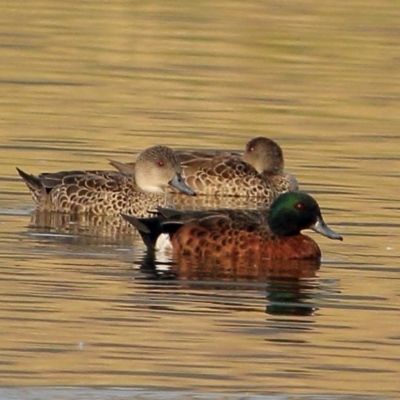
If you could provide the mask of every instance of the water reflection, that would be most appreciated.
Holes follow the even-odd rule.
[[[180,396],[198,399],[199,391],[219,393],[221,398],[234,397],[226,391],[263,396],[348,399],[399,397],[399,214],[397,208],[400,137],[398,133],[400,96],[398,86],[399,2],[316,2],[283,1],[217,2],[59,2],[43,0],[28,7],[21,2],[1,2],[2,36],[2,149],[0,249],[1,256],[0,333],[3,385],[26,388],[2,390],[0,398],[179,398],[174,390],[183,389],[197,392]],[[143,256],[141,242],[131,251],[134,235],[109,222],[77,221],[64,217],[39,218],[30,224],[24,210],[33,207],[25,186],[16,175],[15,164],[32,171],[78,168],[108,168],[107,158],[130,161],[132,154],[158,143],[179,148],[241,149],[248,138],[269,135],[283,146],[288,169],[296,174],[303,189],[312,191],[329,219],[349,239],[341,245],[324,240],[319,243],[327,260],[319,270],[307,269],[280,277],[267,268],[170,265],[171,260],[157,260],[157,268],[131,268]],[[200,199],[180,196],[177,207],[198,208]],[[156,392],[134,394],[130,388],[114,391],[117,386],[153,388]],[[223,207],[241,208],[240,204],[230,205],[223,199]],[[91,391],[88,386],[114,387]],[[65,389],[66,384],[83,389]],[[313,304],[321,309],[313,314]],[[47,386],[64,385],[53,390]]]
[[[314,299],[317,288],[315,281],[312,280],[286,277],[287,278],[272,277],[267,280],[266,295],[267,300],[266,313],[274,315],[283,315],[306,316],[312,315],[317,310]]]
[[[76,241],[90,245],[108,245],[131,246],[133,238],[137,233],[134,228],[120,217],[112,216],[96,216],[84,214],[77,215],[52,212],[46,212],[35,210],[31,215],[28,231],[37,236],[41,235],[46,236],[56,235],[58,240],[66,242]]]
[[[200,286],[207,290],[225,290],[229,288],[242,291],[251,290],[266,290],[266,313],[277,315],[295,315],[300,316],[311,315],[315,310],[312,300],[315,294],[316,287],[313,279],[320,266],[320,260],[264,260],[256,264],[242,258],[236,259],[209,258],[200,260],[186,257],[178,259],[173,259],[167,254],[156,254],[146,251],[144,256],[140,255],[132,262],[139,265],[139,277],[135,271],[135,278],[148,283],[156,281],[173,281],[179,286],[194,290]],[[37,242],[50,241],[57,242],[57,250],[64,249],[64,255],[72,255],[91,248],[95,253],[101,251],[92,246],[105,246],[132,247],[138,235],[134,228],[119,217],[111,217],[65,214],[34,211],[31,216],[28,232],[36,237]]]
[[[231,289],[243,291],[248,290],[260,290],[266,288],[266,314],[305,316],[313,314],[316,309],[313,299],[316,294],[317,286],[314,279],[320,266],[320,260],[264,260],[258,264],[251,263],[244,259],[204,259],[194,261],[185,257],[175,260],[166,260],[160,261],[152,252],[147,252],[145,256],[139,261],[140,271],[146,281],[173,281],[187,288],[195,289],[201,285],[202,289],[211,290]]]

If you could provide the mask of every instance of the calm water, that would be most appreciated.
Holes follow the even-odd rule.
[[[55,399],[210,398],[251,398],[264,395],[269,399],[379,399],[400,397],[400,215],[399,211],[400,145],[400,3],[393,1],[293,1],[146,2],[32,1],[28,7],[21,0],[0,3],[1,70],[0,75],[1,167],[0,182],[0,372],[1,398]],[[257,266],[250,270],[241,266],[223,265],[218,268],[184,265],[173,268],[161,260],[154,269],[143,262],[144,248],[137,235],[103,221],[54,221],[40,224],[31,215],[33,204],[15,169],[16,165],[32,173],[72,168],[108,168],[108,158],[130,162],[140,150],[156,143],[175,147],[241,149],[247,140],[260,134],[277,140],[284,149],[287,168],[320,203],[327,223],[345,237],[342,244],[310,233],[319,243],[324,255],[319,269],[312,265],[291,276]]]

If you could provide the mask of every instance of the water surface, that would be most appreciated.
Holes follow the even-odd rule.
[[[399,397],[400,389],[399,191],[400,61],[400,5],[393,1],[309,2],[284,1],[142,2],[33,1],[29,7],[19,0],[0,5],[1,98],[0,251],[0,385],[20,388],[2,390],[3,398],[156,398],[169,397],[196,398],[202,394],[211,398],[227,398],[231,395],[268,395],[267,399],[322,398],[343,399]],[[258,266],[252,269],[229,265],[213,268],[190,266],[171,267],[161,260],[154,269],[143,263],[144,247],[137,235],[110,226],[73,223],[36,226],[31,216],[33,204],[15,169],[16,165],[31,173],[72,168],[109,168],[107,160],[131,161],[145,147],[159,143],[181,148],[241,149],[249,138],[264,135],[278,141],[284,149],[287,170],[296,175],[303,189],[315,195],[330,226],[344,236],[342,244],[310,233],[318,242],[324,254],[319,268],[306,268],[291,278]]]

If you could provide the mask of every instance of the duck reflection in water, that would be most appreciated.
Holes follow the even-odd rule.
[[[33,210],[28,228],[34,234],[43,236],[52,237],[59,242],[72,242],[82,246],[90,245],[105,246],[113,245],[131,247],[132,241],[139,238],[137,230],[119,216],[99,216],[87,214],[76,214],[52,212],[37,210]]]
[[[296,277],[271,277],[267,279],[266,294],[267,303],[266,308],[266,313],[272,315],[284,315],[307,316],[312,315],[317,309],[315,302],[315,298],[318,285],[316,279],[300,279]]]
[[[243,258],[233,260],[229,258],[225,259],[208,259],[195,262],[184,257],[172,260],[159,260],[156,253],[148,251],[140,263],[141,279],[146,282],[159,281],[171,281],[186,289],[221,290],[236,290],[241,292],[266,290],[266,313],[273,315],[292,315],[301,316],[312,315],[316,309],[314,299],[317,286],[316,274],[320,266],[320,259],[304,260],[263,260],[256,265]],[[166,289],[170,289],[170,285],[165,285]]]

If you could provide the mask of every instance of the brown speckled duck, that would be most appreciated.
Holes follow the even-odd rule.
[[[172,206],[169,197],[165,190],[168,185],[188,195],[195,195],[194,191],[187,185],[182,177],[182,169],[179,159],[173,150],[164,146],[154,146],[143,151],[138,157],[134,169],[134,174],[127,175],[114,171],[64,171],[53,173],[43,173],[38,176],[28,174],[17,167],[18,172],[27,185],[36,204],[38,210],[79,214],[80,213],[89,213],[95,215],[117,215],[121,213],[139,216],[147,216],[149,210],[154,209],[159,205]]]
[[[293,175],[284,171],[284,161],[282,149],[275,141],[265,137],[257,137],[247,143],[243,155],[238,152],[210,151],[176,151],[184,168],[184,174],[186,181],[198,194],[207,195],[259,197],[264,199],[264,203],[268,205],[281,193],[298,189],[298,182]],[[122,172],[128,174],[133,172],[134,163],[122,163],[114,161],[110,161],[112,165]]]

